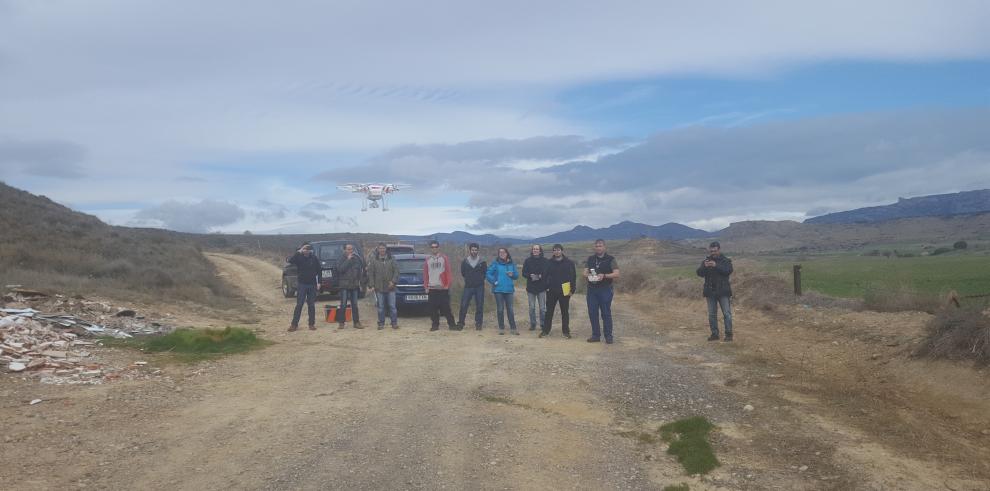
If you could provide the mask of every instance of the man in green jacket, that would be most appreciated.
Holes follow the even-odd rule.
[[[385,243],[379,243],[374,256],[368,263],[368,282],[376,297],[376,302],[378,317],[378,330],[384,329],[386,303],[388,307],[392,329],[398,329],[396,297],[396,285],[399,279],[399,267],[393,257],[387,251]]]

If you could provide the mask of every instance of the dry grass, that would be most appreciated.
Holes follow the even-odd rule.
[[[982,366],[990,365],[990,319],[983,312],[973,309],[959,309],[949,308],[939,312],[930,322],[928,326],[929,332],[926,342],[915,351],[915,356],[943,359],[962,360],[971,360]]]
[[[195,245],[178,234],[166,231],[108,226],[94,217],[73,211],[43,197],[35,196],[0,183],[0,284],[20,284],[43,290],[85,295],[97,294],[123,299],[151,299],[186,300],[208,305],[228,307],[240,305],[240,301],[217,276],[214,268]]]

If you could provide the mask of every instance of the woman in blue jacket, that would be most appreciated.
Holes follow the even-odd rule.
[[[493,292],[496,300],[499,335],[504,335],[504,312],[507,311],[511,334],[518,335],[514,318],[513,307],[514,280],[519,277],[511,256],[506,248],[498,248],[498,258],[489,266],[486,275],[487,281],[493,285]]]

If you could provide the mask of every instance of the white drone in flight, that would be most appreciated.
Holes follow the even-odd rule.
[[[349,183],[336,186],[340,190],[364,194],[362,201],[362,211],[366,211],[370,208],[379,208],[378,202],[381,201],[381,205],[382,211],[388,211],[387,198],[389,194],[396,192],[402,189],[407,189],[412,186],[405,184],[385,184],[363,183]]]

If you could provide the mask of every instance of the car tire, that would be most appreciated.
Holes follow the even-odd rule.
[[[284,297],[291,298],[295,296],[296,290],[290,286],[289,282],[287,278],[283,277],[282,282],[281,289]]]

